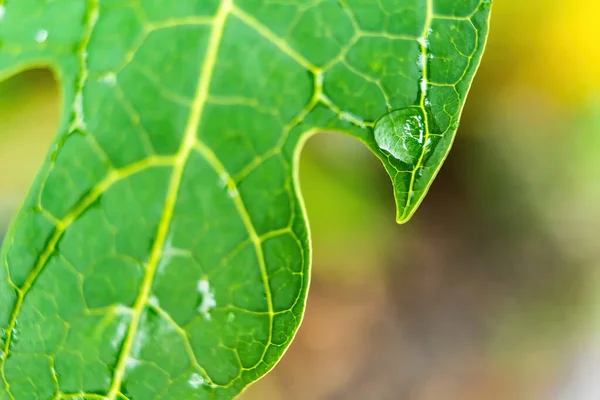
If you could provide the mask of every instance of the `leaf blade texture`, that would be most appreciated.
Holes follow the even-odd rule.
[[[298,158],[305,140],[318,131],[339,131],[355,137],[376,153],[393,180],[398,222],[406,222],[417,208],[451,147],[464,101],[481,56],[487,34],[491,2],[484,0],[365,0],[325,1],[291,0],[272,2],[265,0],[55,0],[0,0],[0,77],[5,78],[33,66],[51,66],[61,82],[64,103],[62,123],[52,148],[3,244],[0,274],[0,399],[71,398],[147,399],[154,398],[232,398],[271,369],[287,349],[302,319],[310,277],[310,237],[297,179]]]

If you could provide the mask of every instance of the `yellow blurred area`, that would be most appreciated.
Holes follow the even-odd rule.
[[[593,0],[583,0],[579,1],[556,1],[547,22],[538,33],[535,42],[540,44],[541,48],[529,65],[528,73],[522,80],[538,78],[543,86],[551,93],[556,92],[559,98],[580,103],[585,102],[588,97],[597,95],[600,85],[600,54],[597,41],[600,36],[600,25],[597,20],[600,15],[600,2]],[[549,4],[548,0],[538,2],[523,2],[523,4],[539,3],[538,12]],[[541,70],[535,66],[546,67]]]
[[[4,171],[0,176],[0,223],[5,223],[8,215],[12,214],[24,195],[39,168],[44,157],[47,152],[59,122],[60,102],[59,91],[50,72],[43,70],[33,70],[12,78],[0,85],[0,171]]]
[[[302,188],[311,222],[314,249],[313,278],[305,321],[288,353],[272,373],[241,396],[247,400],[600,400],[600,274],[600,249],[596,243],[600,228],[600,78],[600,0],[495,0],[488,48],[470,94],[454,150],[413,221],[403,226],[395,225],[391,183],[373,155],[354,140],[326,133],[310,139],[301,161]],[[38,70],[20,75],[0,85],[0,191],[0,224],[6,225],[39,166],[58,124],[59,94],[48,72]]]
[[[492,32],[488,42],[488,51],[484,60],[486,66],[492,62],[499,63],[494,69],[501,70],[495,73],[500,79],[496,84],[535,88],[556,101],[570,105],[580,105],[588,100],[590,96],[596,96],[600,87],[600,54],[597,42],[600,37],[600,25],[597,20],[600,15],[600,2],[593,0],[532,0],[528,1],[508,0],[495,0],[492,21]]]

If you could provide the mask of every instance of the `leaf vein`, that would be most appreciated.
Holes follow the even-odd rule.
[[[157,229],[154,243],[146,269],[140,293],[134,305],[132,319],[120,352],[107,398],[113,400],[119,392],[125,376],[127,363],[134,345],[136,334],[139,328],[143,312],[149,300],[155,275],[161,259],[174,213],[176,203],[186,164],[196,142],[197,131],[209,96],[209,89],[227,19],[231,12],[233,4],[232,0],[223,0],[215,17],[204,62],[203,64],[181,147],[177,154],[165,202],[164,210]]]

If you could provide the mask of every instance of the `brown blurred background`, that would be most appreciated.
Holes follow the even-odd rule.
[[[286,356],[269,376],[252,387],[241,397],[245,400],[397,400],[600,400],[600,245],[600,129],[600,2],[593,0],[496,0],[487,51],[468,100],[456,144],[424,203],[411,222],[401,227],[395,224],[391,184],[373,155],[352,139],[324,133],[310,140],[301,160],[302,186],[311,222],[314,249],[313,280],[304,324]],[[59,92],[49,72],[38,70],[21,74],[0,85],[0,231],[4,231],[40,164],[58,124]]]

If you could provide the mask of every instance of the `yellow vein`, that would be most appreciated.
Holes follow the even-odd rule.
[[[169,166],[173,164],[173,157],[153,157],[119,170],[114,170],[107,175],[102,181],[95,186],[92,190],[66,217],[59,221],[52,236],[49,240],[45,249],[38,259],[32,271],[22,286],[17,292],[18,294],[16,303],[13,309],[7,330],[6,337],[3,350],[4,356],[1,360],[1,365],[2,376],[8,388],[8,382],[5,377],[5,364],[10,348],[13,336],[13,331],[16,326],[18,316],[26,296],[31,289],[35,281],[56,249],[58,242],[68,227],[75,221],[104,193],[117,182],[153,166]]]
[[[56,225],[55,231],[44,251],[38,259],[34,267],[21,289],[17,290],[17,299],[12,312],[6,334],[4,345],[0,359],[0,375],[5,383],[5,389],[10,398],[15,399],[10,390],[10,385],[6,378],[5,367],[13,337],[13,333],[16,326],[16,321],[24,301],[26,295],[41,272],[66,228],[98,198],[101,194],[122,177],[114,174],[119,175],[117,171],[113,171],[105,180],[95,187],[89,195],[64,219],[62,224]],[[88,5],[90,9],[86,17],[86,29],[81,44],[81,63],[82,71],[77,83],[79,93],[80,92],[87,77],[87,55],[85,51],[88,45],[98,17],[98,0],[89,0]],[[74,106],[75,113],[83,111],[77,108],[79,97],[76,95]],[[73,121],[69,130],[73,129],[77,121],[77,114],[74,121]],[[109,185],[103,190],[103,184]]]
[[[204,375],[203,378],[207,380],[209,385],[212,387],[216,387],[221,385],[216,385],[212,380],[206,371],[198,362],[195,355],[187,333],[184,328],[177,323],[170,314],[157,304],[153,304],[150,301],[150,307],[155,310],[158,314],[168,322],[182,338],[187,352],[191,359],[191,363]]]
[[[112,400],[116,397],[120,390],[126,371],[127,362],[135,342],[135,337],[139,327],[143,311],[148,302],[151,292],[151,288],[167,237],[172,218],[186,163],[196,141],[196,135],[208,97],[210,84],[227,18],[232,8],[232,0],[223,0],[215,17],[205,59],[199,79],[195,97],[192,106],[181,147],[178,153],[165,201],[164,211],[158,226],[155,241],[150,255],[140,293],[133,308],[132,320],[121,350],[112,381],[107,397]]]
[[[342,111],[329,97],[324,94],[321,94],[320,100],[322,104],[323,104],[333,112],[338,115],[339,119],[346,121],[355,126],[362,128],[369,127],[373,127],[373,123],[364,121],[359,117],[345,111]]]
[[[150,22],[145,25],[146,29],[153,31],[162,29],[169,28],[177,27],[187,25],[209,25],[213,23],[214,19],[210,17],[192,16],[187,17],[174,18],[163,21]]]
[[[427,0],[427,12],[424,27],[419,41],[421,53],[422,73],[421,90],[419,107],[422,109],[424,118],[425,132],[425,145],[430,134],[429,121],[428,113],[425,107],[427,93],[429,81],[428,74],[428,46],[427,37],[429,34],[433,17],[433,0]],[[427,149],[426,144],[422,150],[421,155],[415,167],[412,172],[410,183],[404,210],[401,216],[397,216],[398,222],[406,221],[412,213],[409,212],[409,208],[414,188],[415,178],[417,171],[421,166]],[[413,211],[417,210],[413,207]]]
[[[190,107],[192,99],[189,98],[172,90],[165,85],[159,76],[158,76],[150,69],[142,65],[137,65],[133,68],[136,70],[152,84],[157,90],[165,99],[183,106]]]
[[[358,37],[363,37],[384,38],[394,40],[401,40],[414,41],[419,39],[419,37],[411,35],[392,34],[385,32],[368,31],[358,30]]]
[[[314,73],[314,78],[313,93],[309,102],[301,111],[284,126],[283,132],[275,147],[263,154],[255,158],[240,171],[237,175],[233,177],[234,182],[240,182],[248,176],[253,171],[267,159],[275,155],[280,153],[292,129],[302,122],[306,117],[316,106],[321,100],[323,96],[323,75],[321,71]]]
[[[239,8],[233,5],[231,13],[241,20],[247,25],[252,28],[272,43],[306,69],[316,74],[321,70],[314,65],[298,52],[291,47],[288,43],[280,38],[266,27],[262,23]]]
[[[257,233],[253,223],[245,205],[239,194],[234,180],[227,172],[225,168],[213,151],[198,139],[194,147],[205,159],[219,175],[224,177],[229,192],[236,208],[241,217],[245,227],[248,232],[255,249],[257,258],[266,295],[268,305],[269,325],[269,345],[271,344],[273,332],[273,304],[267,269],[264,255],[262,249],[262,243],[260,238]],[[269,346],[266,345],[261,360],[262,361]]]
[[[434,19],[464,20],[468,20],[472,23],[471,18],[481,11],[480,9],[483,3],[488,1],[482,0],[472,13],[465,17],[454,17],[438,15],[433,13],[432,0],[428,0],[427,5],[427,13],[426,22],[421,36],[419,41],[421,45],[421,56],[423,59],[423,79],[427,82],[428,73],[426,59],[427,61],[427,43],[425,40],[430,30],[432,21]],[[408,195],[405,205],[405,209],[402,215],[397,218],[397,222],[404,222],[408,220],[419,204],[423,199],[422,195],[409,213],[408,207],[410,203],[415,181],[415,176],[418,170],[422,165],[427,148],[424,148],[418,161],[416,167],[412,172]],[[427,138],[431,136],[439,136],[429,133],[428,116],[425,107],[425,94],[422,90],[420,103],[419,107],[424,111],[424,119],[426,130],[425,140],[427,144]],[[458,94],[455,85],[465,77],[470,66],[472,57],[471,57],[468,64],[459,80],[454,84],[454,91]],[[476,40],[475,49],[472,56],[474,56],[479,46],[479,36],[476,29]],[[436,86],[443,86],[445,85],[435,83]],[[461,110],[457,118],[460,119]],[[489,17],[487,22],[489,25]]]
[[[97,394],[81,392],[77,393],[59,393],[57,397],[55,398],[60,399],[71,399],[75,400],[82,399],[105,399],[105,397],[101,395]]]
[[[85,127],[84,120],[82,94],[85,83],[87,81],[89,72],[87,68],[87,64],[88,54],[87,50],[91,39],[92,33],[99,16],[99,0],[90,0],[91,9],[86,17],[86,29],[78,51],[77,50],[80,60],[80,74],[77,80],[76,85],[75,97],[73,102],[72,109],[74,116],[69,129],[69,133],[75,130],[75,129]]]

